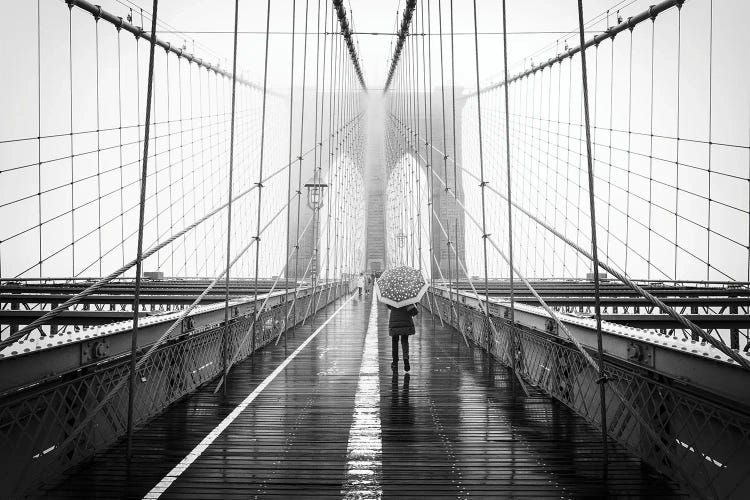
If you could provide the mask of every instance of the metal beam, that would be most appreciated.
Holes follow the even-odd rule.
[[[64,312],[44,324],[53,325],[75,325],[79,326],[98,325],[103,325],[127,320],[133,317],[133,311],[107,311],[85,310],[69,310]],[[0,310],[0,325],[27,325],[39,318],[49,311],[41,310]],[[149,316],[148,312],[141,312],[138,316]]]
[[[682,325],[667,315],[659,314],[603,314],[602,319],[609,322],[621,324],[637,328],[648,329],[683,329]],[[746,329],[750,328],[750,315],[726,314],[686,314],[685,317],[703,328],[710,329]]]
[[[130,356],[132,320],[89,328],[78,332],[62,333],[40,337],[33,333],[27,339],[18,341],[0,350],[0,396],[29,385],[57,378],[87,366]],[[182,328],[175,331],[173,337],[199,334],[224,325],[224,303],[198,306],[184,321]],[[139,321],[138,351],[151,346],[179,316],[180,311],[145,317]],[[253,317],[256,312],[256,303],[251,296],[229,301],[232,312],[232,321]],[[265,307],[269,309],[284,303],[285,291],[272,292]],[[100,357],[84,355],[93,349],[102,352],[101,346],[106,346],[105,355]],[[298,291],[298,300],[311,295],[311,288]],[[258,304],[263,303],[267,294],[258,295]],[[289,290],[290,301],[296,291]]]

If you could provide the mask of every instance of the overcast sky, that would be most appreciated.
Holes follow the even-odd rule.
[[[3,12],[9,21],[0,35],[0,57],[9,62],[0,89],[0,108],[9,119],[0,120],[0,154],[4,159],[0,181],[0,205],[23,199],[30,205],[10,204],[0,215],[6,221],[0,233],[2,259],[18,255],[36,261],[26,250],[37,245],[34,234],[38,219],[51,219],[50,225],[68,221],[68,204],[84,205],[92,191],[78,181],[74,196],[64,186],[37,200],[38,191],[68,180],[70,168],[65,159],[71,148],[66,135],[72,126],[77,135],[75,169],[77,177],[102,166],[80,152],[115,140],[130,141],[126,161],[136,166],[138,138],[80,134],[97,128],[97,113],[103,128],[118,126],[118,68],[122,74],[123,125],[142,124],[145,91],[136,92],[136,74],[142,88],[146,79],[146,43],[139,43],[139,73],[135,72],[136,45],[131,34],[122,34],[122,62],[117,61],[117,33],[112,25],[100,23],[98,38],[92,16],[78,8],[70,13],[63,0],[3,1]],[[668,12],[655,23],[655,78],[653,96],[649,80],[651,31],[648,22],[636,30],[633,64],[627,66],[627,35],[618,38],[614,80],[626,80],[629,67],[635,72],[634,131],[648,134],[651,115],[655,131],[675,135],[676,40],[682,42],[680,137],[709,141],[707,109],[711,108],[711,140],[734,145],[730,156],[714,146],[714,170],[722,169],[740,179],[724,184],[715,181],[703,201],[711,197],[743,208],[742,220],[713,217],[712,229],[743,242],[748,240],[748,182],[747,144],[750,139],[750,70],[746,64],[750,33],[743,25],[750,16],[750,2],[743,0],[688,0],[682,14],[682,38],[676,36],[676,11]],[[577,44],[577,12],[575,0],[508,0],[508,43],[510,74],[515,74]],[[306,7],[308,11],[307,89],[314,89],[318,38],[317,14],[331,22],[331,1],[318,0],[272,0],[267,83],[280,94],[287,95],[291,75],[297,88],[301,83]],[[232,57],[233,0],[161,0],[159,8],[159,36],[209,62],[230,69]],[[346,0],[368,88],[382,88],[387,73],[404,0]],[[262,83],[267,12],[267,0],[240,1],[238,70],[247,80]],[[499,80],[503,66],[501,0],[477,0],[480,80],[482,85]],[[456,85],[469,93],[476,84],[473,1],[453,0]],[[617,15],[626,18],[648,9],[649,0],[584,0],[587,38],[617,23]],[[173,121],[177,102],[192,93],[193,105],[201,101],[204,114],[209,111],[208,92],[183,80],[182,94],[175,85],[177,58],[171,55],[171,81],[167,90],[164,52],[157,56],[156,110],[162,118],[171,98]],[[430,0],[430,33],[437,36],[441,29],[437,19],[441,16],[446,79],[449,71],[451,0]],[[116,16],[132,16],[132,23],[149,29],[150,0],[101,0],[102,7]],[[440,87],[440,37],[431,35],[433,88]],[[411,33],[426,33],[428,1],[419,0]],[[693,153],[683,140],[680,161],[702,166],[705,152]],[[228,106],[226,81],[210,87],[215,105]],[[92,205],[76,210],[76,237],[91,219],[86,212]],[[628,96],[616,94],[612,114],[623,118]],[[8,249],[8,235],[29,229],[18,239],[15,249]],[[37,187],[37,159],[46,159],[41,185]],[[54,253],[53,238],[47,237],[38,253]],[[689,189],[703,193],[704,178],[697,175]],[[273,112],[274,124],[284,130],[280,112]],[[684,216],[702,221],[704,214],[692,214],[688,205]],[[35,137],[61,134],[44,140],[38,152]],[[286,146],[273,149],[283,164]],[[305,131],[305,144],[314,142],[309,125]],[[476,141],[469,131],[463,132],[468,145]],[[746,257],[738,276],[748,276]],[[598,120],[606,125],[609,115],[598,112]],[[295,64],[291,64],[292,40],[295,44]],[[655,113],[649,113],[649,101],[655,101]],[[104,164],[121,160],[102,156]],[[97,190],[115,189],[104,182]],[[710,22],[713,26],[713,40],[708,40]],[[296,36],[289,35],[294,19]],[[181,119],[193,111],[185,108]],[[61,234],[73,232],[61,226]],[[219,165],[226,159],[216,155]]]
[[[567,38],[575,45],[577,22],[576,2],[556,0],[507,1],[509,41],[509,59],[512,72],[518,71],[532,61],[545,60],[556,52],[555,45],[562,49]],[[200,0],[163,1],[159,4],[159,19],[165,23],[160,29],[173,29],[183,34],[170,36],[177,43],[185,39],[190,50],[196,44],[195,52],[208,60],[221,60],[226,67],[231,64],[234,1],[230,0],[212,0],[209,4]],[[361,59],[368,86],[375,88],[381,87],[385,79],[395,37],[388,34],[394,32],[404,7],[404,0],[348,0],[344,3],[350,7]],[[239,65],[243,70],[259,79],[262,72],[264,38],[266,23],[266,1],[262,0],[240,1],[239,32]],[[496,79],[502,70],[501,41],[502,20],[499,0],[477,0],[481,81]],[[474,85],[473,10],[471,0],[453,0],[457,85],[465,87]],[[585,19],[592,22],[586,27],[592,34],[614,24],[617,9],[624,18],[647,9],[651,2],[647,0],[585,0],[584,5]],[[286,86],[288,79],[284,75],[291,49],[291,37],[287,34],[275,34],[271,37],[269,78],[273,86]],[[146,12],[144,24],[148,25],[152,2],[145,0],[102,0],[101,5],[114,14],[127,16],[132,8],[135,24],[141,24],[140,7]],[[270,28],[272,32],[290,32],[293,0],[273,0],[271,4]],[[449,49],[450,0],[432,1],[429,6],[433,17],[431,32],[436,35],[440,30],[437,21],[439,6],[442,13],[445,50]],[[310,33],[316,32],[312,24],[320,2],[322,10],[331,2],[308,0]],[[296,32],[304,32],[303,16],[306,0],[297,0]],[[737,20],[747,18],[750,8],[746,2],[734,2]],[[433,36],[433,53],[437,55],[439,39]],[[420,1],[425,12],[414,17],[426,16],[428,2]],[[21,10],[19,3],[10,3],[10,9]],[[302,40],[301,34],[297,38],[299,59]]]

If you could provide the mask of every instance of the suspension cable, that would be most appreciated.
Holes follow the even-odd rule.
[[[588,81],[586,63],[586,48],[580,51],[583,98],[583,109],[585,121],[589,198],[591,234],[591,252],[594,271],[594,295],[599,378],[597,381],[599,385],[601,427],[604,457],[604,463],[607,464],[607,437],[608,433],[607,426],[606,399],[605,384],[607,380],[603,355],[600,283],[599,262],[598,252],[594,189],[593,163],[592,159],[588,93]],[[582,0],[578,0],[578,14],[581,46],[584,47],[584,28]]]
[[[714,347],[746,369],[750,370],[750,363],[739,354],[728,347],[719,339],[714,338],[693,322],[636,283],[624,274],[605,262],[599,261],[599,267],[609,273],[667,314],[684,328]],[[517,203],[513,201],[512,206],[532,220],[546,229],[573,249],[588,259],[593,260],[591,253],[575,243],[568,237]],[[476,180],[480,179],[462,166],[458,166],[462,171]],[[506,195],[488,186],[489,190],[505,200]],[[459,202],[465,215],[471,217],[465,207]]]
[[[355,72],[358,78],[362,90],[367,91],[367,87],[365,83],[362,69],[359,60],[358,54],[352,38],[353,33],[348,22],[345,8],[343,5],[343,0],[333,0],[333,6],[335,7],[341,31],[347,46]]]
[[[133,418],[136,384],[136,363],[138,327],[143,255],[143,233],[148,165],[149,138],[153,87],[154,66],[155,36],[158,0],[153,0],[151,35],[149,54],[149,62],[147,86],[147,93],[141,178],[140,195],[139,221],[136,260],[136,271],[133,310],[133,325],[131,335],[131,343],[127,419],[127,439],[126,454],[129,461],[132,457],[132,448]]]
[[[288,162],[287,185],[286,237],[286,266],[284,271],[285,285],[284,303],[285,309],[285,318],[287,318],[289,313],[289,265],[291,249],[290,244],[291,207],[292,197],[292,161],[294,105],[294,76],[295,48],[296,36],[292,34],[291,39],[290,87],[289,106],[289,125]],[[292,32],[295,33],[296,19],[296,0],[292,1]],[[287,343],[287,336],[284,334],[284,347],[286,353]],[[289,332],[285,320],[282,331]],[[304,85],[302,91],[304,94]]]
[[[409,32],[409,28],[416,5],[416,0],[407,0],[404,10],[401,25],[398,32],[397,39],[397,43],[391,60],[391,64],[384,88],[384,93],[387,92],[391,85],[394,74],[397,67],[404,44]],[[428,3],[428,11],[429,9],[429,1]]]
[[[486,230],[485,190],[487,183],[484,177],[483,146],[482,121],[481,118],[481,99],[479,94],[480,88],[479,65],[479,56],[477,28],[476,0],[472,1],[473,6],[474,28],[475,34],[474,38],[475,52],[475,64],[476,68],[475,75],[477,94],[477,112],[478,124],[477,128],[478,134],[479,156],[482,223],[481,227],[483,244],[484,276],[485,294],[486,302],[484,306],[486,312],[489,299],[488,272],[487,253],[487,240],[489,236]]]
[[[227,357],[229,326],[229,310],[230,262],[231,258],[232,210],[234,156],[236,89],[237,48],[238,44],[238,22],[239,0],[235,0],[234,13],[233,60],[232,73],[231,110],[228,187],[227,230],[225,292],[224,321],[224,325],[222,337],[222,362],[224,375],[226,378],[228,371]]]
[[[508,56],[507,37],[506,33],[507,29],[507,16],[506,1],[502,0],[503,55],[504,65],[504,78],[505,124],[506,174],[507,196],[508,226],[508,258],[510,292],[509,296],[510,302],[510,332],[511,344],[513,349],[512,353],[513,369],[517,371],[517,346],[515,326],[515,305],[513,246],[512,195],[510,133],[509,95],[508,84]],[[454,157],[454,170],[456,167],[456,162]]]
[[[259,172],[257,186],[258,190],[257,207],[256,233],[255,237],[256,245],[255,249],[254,296],[254,300],[257,305],[260,251],[260,239],[261,217],[263,181],[263,175],[265,147],[265,135],[267,88],[268,66],[269,33],[270,27],[271,0],[267,0],[266,31],[265,46],[264,67],[261,128],[260,147]],[[255,347],[256,343],[256,327],[252,328],[252,345],[251,358],[254,362]]]

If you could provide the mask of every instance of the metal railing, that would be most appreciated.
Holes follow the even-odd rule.
[[[748,472],[750,460],[750,407],[747,403],[705,388],[685,376],[670,375],[658,366],[652,368],[645,356],[658,357],[663,353],[657,350],[641,352],[642,357],[618,354],[608,341],[612,336],[605,333],[605,353],[607,435],[653,467],[682,484],[695,496],[709,498],[743,498],[750,484]],[[517,314],[512,337],[505,307],[488,307],[494,328],[490,326],[482,306],[470,294],[463,294],[457,303],[449,290],[433,289],[424,300],[425,307],[437,308],[433,312],[456,329],[473,344],[491,354],[495,360],[506,366],[515,358],[517,371],[523,381],[569,407],[596,427],[600,427],[601,417],[598,374],[571,341],[558,335],[551,322],[540,321],[537,325]],[[696,379],[717,377],[703,372],[699,365],[691,363],[691,354],[683,353],[684,371]],[[613,392],[613,388],[628,399],[629,405],[624,404]],[[731,368],[741,375],[743,370],[732,363]],[[595,344],[586,347],[590,353],[595,352]],[[709,362],[704,355],[694,360]],[[742,383],[735,388],[742,393]],[[724,382],[732,385],[728,376]]]
[[[0,463],[3,473],[0,483],[0,498],[13,498],[33,491],[44,483],[53,483],[63,471],[87,459],[121,439],[126,434],[128,387],[125,383],[111,398],[108,394],[129,376],[129,356],[125,354],[100,359],[40,383],[32,383],[0,396]],[[174,402],[222,375],[222,346],[224,341],[229,352],[237,352],[237,360],[245,359],[252,353],[251,344],[245,340],[254,327],[256,350],[274,341],[284,328],[299,324],[319,310],[349,292],[347,283],[336,282],[323,286],[316,295],[311,288],[301,291],[287,323],[284,295],[278,296],[265,307],[254,324],[254,312],[231,319],[225,341],[221,308],[204,313],[212,317],[206,322],[199,312],[185,319],[182,330],[161,345],[137,371],[138,396],[134,410],[134,424],[142,425]],[[106,405],[97,411],[97,407],[108,397]],[[257,304],[263,303],[266,297],[260,296]]]

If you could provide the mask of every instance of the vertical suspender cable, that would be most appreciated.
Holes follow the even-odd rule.
[[[339,257],[339,214],[341,207],[340,183],[341,167],[341,159],[344,155],[338,154],[339,161],[334,161],[335,167],[335,173],[334,182],[330,190],[334,189],[334,183],[336,196],[335,200],[335,209],[329,206],[329,211],[334,210],[333,216],[334,232],[333,239],[334,243],[332,280],[335,284],[334,297],[334,301],[336,301],[340,292],[339,281],[337,277]],[[348,73],[348,66],[344,65],[343,56],[340,60],[339,68],[338,89],[339,97],[337,107],[335,111],[335,119],[336,125],[334,129],[335,145],[334,151],[340,151],[341,141],[339,134],[340,128],[342,123],[341,114],[346,103],[346,97],[343,90]],[[331,218],[329,213],[329,228]],[[332,158],[336,158],[336,152]],[[329,299],[331,289],[329,287]],[[339,40],[340,45],[344,42]]]
[[[297,199],[297,204],[295,244],[295,269],[294,273],[295,285],[295,298],[292,305],[293,309],[292,332],[295,332],[297,308],[296,310],[297,286],[299,267],[299,240],[301,209],[302,197],[301,199],[302,176],[303,144],[304,134],[305,98],[307,46],[308,34],[308,26],[309,0],[305,1],[305,19],[304,36],[303,55],[301,113],[300,124],[300,133],[298,162],[298,184],[296,193]]]
[[[261,215],[262,202],[263,172],[265,137],[266,106],[267,94],[268,56],[270,24],[270,16],[271,0],[267,0],[267,12],[265,41],[264,74],[262,103],[261,120],[261,134],[260,149],[258,181],[256,185],[258,189],[258,199],[255,243],[256,260],[255,258],[254,290],[254,313],[251,353],[251,359],[254,361],[256,345],[256,335],[258,319],[261,312],[257,310],[258,292],[258,282],[260,247]]]
[[[314,124],[314,141],[313,145],[314,149],[313,156],[313,184],[317,184],[318,160],[318,106],[320,71],[320,36],[321,32],[320,23],[321,1],[318,0],[316,28],[317,32],[316,41],[316,57],[315,98],[314,107],[315,113]],[[317,271],[318,263],[316,254],[317,250],[316,239],[317,235],[316,230],[316,221],[317,203],[315,203],[312,210],[312,241],[311,272],[312,294],[309,300],[314,302],[314,295],[317,284]],[[308,311],[311,309],[310,302],[308,302]],[[306,319],[304,318],[303,325]]]
[[[451,53],[451,84],[452,106],[452,121],[453,165],[454,187],[454,209],[456,213],[456,230],[455,253],[456,261],[455,274],[456,278],[455,285],[456,326],[460,331],[460,309],[458,305],[459,285],[458,250],[458,215],[457,202],[459,194],[457,179],[457,166],[456,162],[457,158],[456,127],[456,108],[455,85],[455,57],[453,0],[450,0],[450,31]],[[444,145],[446,152],[448,146]],[[448,257],[450,260],[450,253]]]
[[[415,131],[416,167],[417,221],[417,238],[418,242],[417,253],[418,269],[422,271],[423,256],[422,247],[422,224],[421,171],[419,163],[420,133],[420,107],[419,96],[420,92],[419,79],[419,59],[418,54],[419,38],[416,38],[412,49],[414,61],[414,66],[415,110],[416,114],[415,119]],[[415,19],[415,27],[418,23],[418,19]],[[416,32],[422,35],[417,27]]]
[[[140,187],[139,218],[136,264],[135,289],[133,308],[133,324],[131,338],[131,348],[129,382],[127,418],[127,440],[126,453],[128,460],[132,458],[132,445],[133,419],[136,383],[136,360],[140,294],[142,267],[142,257],[146,191],[151,107],[154,64],[155,37],[158,4],[158,0],[153,0],[149,61],[144,137],[144,141]]]
[[[607,217],[605,251],[605,257],[608,263],[610,263],[610,243],[612,235],[611,215],[613,211],[611,206],[612,194],[612,180],[613,122],[614,96],[614,38],[610,43],[610,79],[609,100],[608,149],[607,190],[608,188],[607,198],[608,202]],[[675,231],[675,272],[677,264],[677,228]],[[676,185],[679,185],[679,174],[678,163],[675,164],[676,180]],[[678,116],[679,114],[679,78],[678,76],[677,89],[677,98]],[[679,47],[678,45],[678,75],[679,73]],[[678,219],[675,214],[675,227],[678,223]],[[679,144],[677,150],[677,161],[679,157]],[[679,191],[676,192],[676,201],[679,197]],[[680,23],[678,19],[678,34],[680,30]],[[676,280],[676,271],[673,277]],[[675,206],[675,213],[676,215],[677,206]]]
[[[338,128],[340,124],[339,118],[343,97],[341,88],[346,69],[343,56],[337,58],[336,73],[336,83],[332,88],[337,92],[332,114],[332,123],[329,127],[329,174],[333,172],[332,182],[328,190],[328,202],[327,245],[330,249],[330,237],[331,225],[335,224],[333,240],[334,245],[333,256],[333,269],[329,276],[331,269],[331,256],[327,249],[327,277],[328,287],[326,304],[330,303],[330,299],[332,288],[329,278],[336,284],[336,267],[338,254],[337,237],[338,200],[340,196],[336,195],[335,206],[331,204],[331,194],[335,185],[338,194],[339,171],[340,162],[336,160],[336,153],[339,149],[339,141]],[[340,36],[336,38],[338,54],[343,54],[343,40]],[[337,294],[334,290],[334,301]]]
[[[625,203],[625,234],[624,241],[625,251],[623,273],[628,276],[628,258],[630,254],[629,241],[629,230],[631,217],[630,214],[630,203],[631,195],[630,188],[632,147],[631,149],[632,132],[633,72],[633,28],[631,24],[630,28],[628,64],[628,107],[627,130],[627,155],[626,174]],[[697,341],[697,338],[692,339]]]
[[[174,223],[173,210],[174,206],[172,192],[174,186],[172,176],[173,165],[172,162],[172,125],[170,104],[171,98],[169,71],[169,51],[165,49],[165,69],[166,91],[166,104],[167,110],[166,115],[167,117],[166,122],[168,143],[167,150],[168,158],[167,165],[169,188],[168,194],[169,196],[169,226],[170,237],[174,232]],[[170,258],[169,256],[171,270],[170,274],[173,278],[175,276],[174,267],[174,260],[175,250],[177,245],[170,245]]]
[[[430,217],[429,232],[430,230],[430,244],[429,248],[430,254],[430,266],[432,271],[434,265],[434,237],[435,233],[434,228],[434,177],[431,171],[433,167],[433,152],[434,148],[432,147],[433,129],[432,82],[431,49],[431,12],[429,0],[427,2],[427,40],[428,44],[427,57],[427,66],[428,82],[427,89],[429,93],[429,135],[426,134],[426,146],[430,146],[427,167],[429,186],[428,202]],[[434,287],[434,273],[431,271],[431,287]],[[440,320],[442,326],[442,315],[440,315]],[[423,47],[423,60],[424,58],[424,45]]]
[[[69,72],[70,94],[69,93],[70,131],[69,141],[70,147],[70,160],[71,174],[70,178],[71,184],[70,192],[71,214],[71,251],[72,255],[71,276],[75,276],[75,216],[74,193],[73,185],[75,180],[74,177],[74,147],[73,124],[73,115],[74,111],[73,102],[73,74],[72,51],[72,9],[73,5],[69,3],[69,68]]]
[[[324,115],[326,74],[327,55],[326,51],[327,43],[327,34],[325,34],[325,30],[328,12],[328,4],[326,1],[323,19],[323,33],[324,31],[322,52],[323,56],[323,65],[320,74],[321,86],[320,93],[320,109],[317,105],[318,93],[316,89],[315,139],[316,143],[316,151],[319,147],[319,153],[315,155],[316,159],[316,165],[313,182],[318,185],[323,183],[321,181],[322,159],[323,151],[322,142]],[[318,196],[316,196],[313,211],[313,227],[314,263],[312,285],[313,283],[311,302],[310,301],[313,316],[317,313],[316,306],[316,294],[320,280],[320,228],[318,227],[320,223],[320,203],[321,197],[320,186],[312,188],[318,190]],[[319,17],[318,27],[320,33],[320,19]],[[318,120],[320,126],[318,129]]]
[[[334,226],[334,245],[333,268],[332,280],[335,284],[334,297],[334,302],[338,296],[339,290],[337,277],[339,249],[338,244],[338,226],[337,221],[339,217],[340,203],[341,198],[340,194],[340,174],[342,163],[343,154],[341,130],[345,122],[343,115],[348,97],[345,91],[345,86],[347,83],[350,69],[343,56],[340,58],[339,69],[338,87],[337,92],[339,96],[335,113],[335,145],[333,161],[335,165],[336,197],[336,206],[333,219]],[[340,52],[343,53],[345,41],[340,38]]]
[[[674,163],[675,167],[675,186],[680,187],[680,182],[679,169],[680,163],[680,119],[681,75],[681,60],[682,56],[681,43],[681,10],[682,4],[678,4],[677,35],[677,72],[676,95],[676,124],[675,159]],[[678,261],[679,221],[678,212],[680,200],[680,190],[676,188],[675,193],[674,228],[674,251],[673,255],[674,265],[674,270],[673,279],[677,281]],[[750,281],[750,261],[748,261],[748,281]],[[610,113],[610,138],[612,129],[611,120],[611,110]],[[610,95],[614,94],[610,90]],[[610,140],[610,150],[611,148],[611,138]],[[613,41],[611,46],[614,47]]]
[[[488,313],[488,305],[489,299],[487,267],[488,267],[487,254],[487,241],[488,235],[486,231],[486,214],[485,189],[487,183],[484,178],[483,151],[482,125],[481,116],[481,100],[479,70],[478,38],[477,27],[476,0],[473,0],[474,33],[475,51],[475,57],[476,69],[475,73],[476,87],[478,130],[480,179],[482,219],[483,260],[484,264],[484,275],[485,295],[484,310],[486,316]]]
[[[159,244],[159,238],[161,234],[159,220],[160,219],[159,196],[160,191],[159,186],[159,179],[158,152],[157,143],[159,138],[157,124],[158,123],[157,116],[158,113],[157,98],[158,85],[153,87],[152,96],[152,110],[154,134],[155,141],[154,148],[153,169],[154,193],[153,197],[154,205],[154,218],[156,233],[156,243]],[[158,250],[156,256],[157,267],[161,260],[160,258],[161,250]],[[154,74],[153,80],[158,80],[158,75]]]
[[[714,1],[710,0],[708,4],[708,9],[709,13],[708,20],[708,155],[706,168],[708,170],[706,191],[708,194],[708,217],[706,221],[706,281],[711,280],[711,207],[713,203],[711,200],[711,179],[713,175],[711,162],[713,149],[712,147],[713,137],[713,114],[714,95],[713,91],[714,77]]]
[[[431,34],[431,13],[430,4],[428,0],[427,5],[427,58],[424,57],[424,42],[423,45],[423,60],[425,60],[427,65],[426,72],[428,76],[427,81],[426,88],[429,93],[429,104],[425,101],[425,105],[429,107],[429,125],[428,127],[429,135],[425,134],[426,140],[426,145],[429,149],[429,156],[427,159],[427,173],[429,181],[428,188],[428,202],[430,218],[430,261],[431,271],[437,270],[438,274],[442,274],[439,266],[435,266],[434,244],[434,240],[436,233],[435,229],[434,190],[434,147],[432,144],[434,130],[433,129],[432,81]],[[442,326],[443,322],[436,300],[433,294],[433,304],[438,312],[438,316]],[[434,287],[434,273],[431,273],[431,287]],[[434,326],[434,314],[433,316],[433,328]]]
[[[596,226],[593,165],[592,159],[587,77],[582,0],[578,0],[578,10],[582,80],[583,99],[587,154],[587,161],[589,196],[591,231],[592,256],[594,271],[595,312],[596,320],[599,377],[598,382],[600,390],[601,428],[604,451],[604,462],[605,468],[608,460],[607,453],[606,396],[605,387],[606,379],[603,355],[601,318],[600,278]]]
[[[177,80],[178,90],[177,94],[178,104],[177,108],[179,119],[179,148],[180,152],[179,156],[180,172],[180,187],[183,192],[181,199],[181,205],[182,219],[183,223],[187,223],[186,198],[185,189],[186,180],[185,176],[184,147],[184,129],[182,85],[182,61],[181,57],[177,57],[177,65],[178,71]],[[187,236],[185,233],[182,237],[183,261],[178,273],[184,269],[185,275],[188,275],[188,269]],[[193,190],[189,192],[193,195]]]
[[[412,251],[417,262],[417,266],[421,271],[421,208],[420,181],[420,175],[418,159],[419,137],[419,121],[420,117],[419,108],[418,79],[418,62],[416,50],[418,43],[418,38],[414,37],[413,42],[410,46],[411,50],[412,65],[413,69],[412,74],[412,100],[414,131],[413,132],[413,143],[414,157],[412,160],[412,168],[411,173],[412,177],[411,186],[413,194],[410,199],[414,207],[414,215],[416,219],[416,239]]]
[[[334,86],[338,71],[338,48],[337,37],[335,37],[334,24],[336,21],[335,14],[332,9],[331,27],[332,42],[330,48],[330,73],[329,78],[330,82],[328,106],[328,149],[327,172],[328,172],[327,183],[331,181],[331,169],[332,163],[331,158],[333,154],[331,149],[334,145],[331,139],[333,127],[333,111],[336,101],[334,93]],[[327,206],[326,223],[326,247],[325,262],[326,266],[324,283],[321,287],[315,307],[316,311],[322,292],[322,286],[327,286],[329,278],[330,259],[330,234],[331,206],[330,202],[331,186],[326,191],[326,202]],[[323,120],[321,117],[321,142],[323,135]],[[322,145],[321,147],[321,165],[322,163]]]
[[[117,56],[118,106],[118,147],[119,169],[119,175],[120,183],[119,188],[120,216],[120,230],[121,240],[120,244],[122,265],[125,266],[125,221],[124,223],[125,215],[123,190],[124,186],[123,157],[122,120],[122,89],[121,58],[121,26],[117,26]]]
[[[103,276],[102,267],[102,192],[101,169],[101,131],[100,88],[99,46],[99,17],[95,15],[95,60],[96,58],[95,71],[96,103],[96,131],[97,137],[96,141],[97,155],[97,213],[98,217],[97,222],[98,262],[98,276]]]
[[[230,116],[230,141],[229,164],[227,222],[226,264],[225,287],[224,328],[222,339],[222,363],[225,382],[228,374],[228,365],[227,361],[228,351],[228,339],[230,330],[229,321],[229,296],[231,261],[231,229],[232,217],[234,150],[235,128],[236,84],[237,58],[238,32],[238,10],[239,0],[235,0],[234,19],[233,48],[232,83],[231,105]],[[223,392],[226,393],[227,383],[223,384]]]
[[[517,350],[515,334],[515,305],[513,245],[512,204],[510,141],[509,100],[508,77],[507,24],[507,20],[506,1],[502,0],[503,32],[504,70],[504,89],[505,111],[506,167],[507,199],[508,219],[508,245],[509,267],[510,303],[510,334],[512,350],[511,357],[514,372],[517,368]]]
[[[199,106],[199,128],[200,154],[200,161],[201,175],[200,173],[201,194],[202,216],[205,216],[207,212],[206,205],[206,172],[207,168],[204,156],[206,151],[204,144],[205,127],[204,122],[205,115],[203,105],[203,88],[201,72],[201,67],[197,66]],[[207,224],[202,226],[203,232],[202,238],[203,248],[203,265],[195,270],[198,277],[204,270],[207,265],[208,255],[207,241],[209,240]],[[196,248],[196,264],[198,267],[198,257]]]
[[[285,278],[285,293],[284,297],[285,311],[285,320],[282,326],[284,333],[284,347],[286,352],[287,344],[287,326],[289,314],[289,278],[290,244],[290,233],[291,201],[292,197],[291,193],[292,171],[292,140],[293,132],[294,88],[293,89],[294,79],[295,43],[296,37],[295,32],[296,10],[296,0],[293,0],[292,5],[291,53],[290,76],[290,95],[289,118],[289,133],[288,166],[287,201],[286,219],[287,217],[286,232],[286,257],[284,270]]]
[[[404,152],[404,161],[401,171],[401,184],[403,191],[402,210],[404,223],[403,226],[409,232],[403,231],[407,236],[404,240],[405,253],[404,258],[404,265],[413,266],[412,257],[413,239],[412,212],[413,214],[410,192],[411,173],[413,150],[413,124],[412,101],[413,90],[411,85],[412,81],[412,68],[413,62],[410,56],[410,38],[407,38],[405,45],[405,58],[403,79],[405,102],[405,119],[408,124],[408,132],[406,144],[407,149]]]
[[[414,244],[413,233],[412,216],[413,212],[412,208],[411,183],[411,175],[413,162],[410,154],[407,162],[404,166],[408,167],[404,171],[404,184],[406,205],[405,207],[405,218],[408,220],[409,236],[406,242],[407,254],[405,264],[413,267],[413,248]],[[406,39],[407,46],[405,79],[407,103],[407,118],[409,125],[409,134],[408,139],[409,153],[413,152],[413,115],[412,102],[413,90],[412,86],[413,62],[410,56],[411,39]]]
[[[419,8],[421,25],[422,57],[422,87],[424,90],[423,100],[424,110],[424,124],[425,132],[424,136],[425,156],[426,163],[425,167],[427,172],[426,184],[425,188],[427,193],[426,199],[428,223],[428,270],[430,274],[430,287],[434,286],[433,276],[432,251],[433,234],[432,227],[432,216],[431,212],[432,204],[431,193],[432,177],[430,174],[429,154],[431,150],[428,140],[429,135],[428,122],[428,111],[427,107],[428,99],[427,73],[425,51],[425,35],[423,1],[420,0]],[[434,312],[434,297],[431,291],[429,295],[431,312]],[[433,325],[435,316],[432,313]],[[428,38],[430,33],[427,33]]]
[[[353,103],[353,94],[351,85],[354,75],[354,67],[346,66],[346,74],[342,91],[345,97],[341,111],[341,123],[345,124],[340,139],[341,156],[342,160],[339,169],[338,192],[339,206],[337,220],[338,243],[339,247],[336,265],[339,275],[339,294],[343,298],[345,289],[344,280],[344,262],[345,254],[344,241],[345,231],[342,226],[348,201],[346,190],[346,172],[350,169],[354,169],[359,165],[358,158],[351,150],[352,137],[358,134],[356,122],[350,122],[349,118]],[[348,163],[344,163],[343,158],[351,162],[351,168]]]
[[[442,202],[446,204],[445,223],[447,230],[446,236],[448,272],[448,285],[450,291],[452,276],[452,262],[450,257],[452,242],[450,236],[450,223],[447,211],[448,198],[450,191],[447,166],[447,145],[445,107],[445,89],[444,66],[443,36],[442,27],[442,2],[438,0],[439,39],[440,54],[441,92],[441,113],[442,118],[443,156],[445,186],[444,191],[446,199]],[[453,324],[453,314],[454,308],[451,304],[450,311],[450,324]]]
[[[39,237],[38,248],[38,255],[39,277],[43,277],[42,267],[43,259],[42,254],[43,250],[42,211],[42,199],[41,194],[42,190],[41,155],[41,139],[42,135],[41,128],[41,31],[41,0],[37,0],[37,75],[38,79],[37,84],[37,102],[38,106],[37,121],[38,128],[37,153],[37,158],[38,162],[37,169],[37,179],[38,195],[37,200]],[[2,275],[2,267],[0,262],[0,278]],[[118,31],[118,48],[119,46],[119,29]]]
[[[647,267],[646,273],[647,280],[651,281],[651,270],[653,266],[651,261],[652,251],[652,238],[654,232],[652,228],[653,202],[653,180],[654,128],[654,70],[655,28],[655,17],[651,17],[651,29],[650,80],[650,95],[649,100],[650,104],[649,117],[649,133],[648,172],[648,203],[647,228],[648,232],[647,247],[647,255],[646,259]],[[595,86],[594,116],[596,119],[596,88]],[[596,127],[594,133],[594,142],[596,139]],[[709,187],[710,185],[710,173],[709,175]]]

